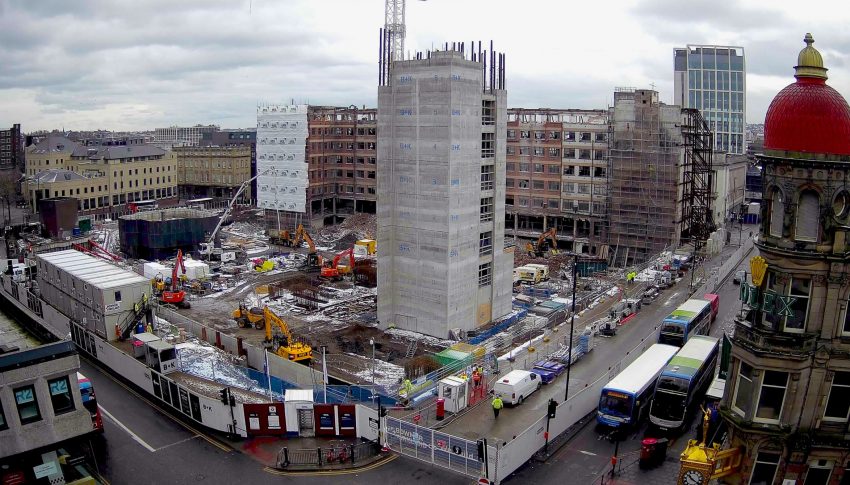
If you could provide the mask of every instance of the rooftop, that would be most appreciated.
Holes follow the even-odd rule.
[[[32,181],[40,183],[50,183],[60,181],[83,180],[87,178],[73,171],[62,169],[48,169],[32,176]]]

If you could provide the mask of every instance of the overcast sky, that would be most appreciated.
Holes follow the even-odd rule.
[[[0,128],[19,121],[24,131],[55,128],[78,129],[146,130],[164,126],[214,123],[233,128],[255,126],[256,103],[297,101],[325,105],[376,105],[378,29],[383,25],[383,0],[74,0],[0,0]],[[850,9],[841,2],[785,0],[607,0],[597,1],[407,0],[407,50],[412,51],[451,41],[494,40],[497,50],[507,53],[508,107],[603,108],[610,104],[615,86],[650,87],[653,83],[664,101],[672,103],[672,48],[692,44],[742,45],[747,52],[747,122],[761,123],[771,98],[793,79],[793,68],[806,31],[812,33],[829,69],[829,83],[846,97],[850,94]]]

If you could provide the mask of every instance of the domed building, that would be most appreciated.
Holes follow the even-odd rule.
[[[727,447],[743,449],[742,467],[736,476],[724,478],[729,482],[760,484],[804,483],[808,485],[850,483],[850,293],[850,108],[844,98],[826,83],[828,73],[809,33],[795,67],[795,81],[777,94],[766,113],[764,151],[756,156],[763,169],[762,225],[755,243],[760,256],[751,261],[747,284],[742,285],[742,314],[735,324],[729,372],[720,412],[729,429]]]

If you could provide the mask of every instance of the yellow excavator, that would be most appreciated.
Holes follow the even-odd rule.
[[[264,328],[264,310],[258,307],[248,308],[244,304],[240,303],[239,308],[232,312],[232,317],[237,323],[240,328],[248,328],[253,327],[259,330]]]
[[[547,238],[551,239],[551,246],[548,248],[551,254],[558,254],[556,234],[557,230],[553,227],[541,234],[535,244],[529,243],[526,244],[526,251],[530,257],[544,257],[547,250]]]
[[[264,346],[278,355],[291,361],[302,363],[309,365],[312,358],[312,348],[307,344],[294,339],[285,321],[279,317],[266,306],[263,308],[263,317],[265,325],[265,335]],[[273,325],[280,330],[273,332]]]

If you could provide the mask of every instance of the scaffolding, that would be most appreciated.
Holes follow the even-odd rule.
[[[653,90],[638,90],[618,87],[615,91],[614,106],[609,108],[608,207],[608,225],[610,265],[626,267],[644,263],[666,249],[678,245],[681,232],[681,166],[683,147],[681,109],[677,106],[668,106],[658,101],[658,93]]]
[[[713,184],[712,176],[713,134],[699,111],[694,108],[682,109],[684,121],[682,127],[684,151],[681,208],[682,217],[681,238],[690,242],[693,246],[695,254],[699,254],[715,227],[712,216]]]

